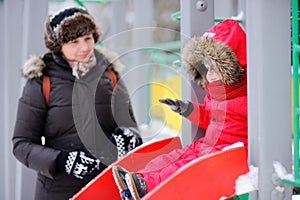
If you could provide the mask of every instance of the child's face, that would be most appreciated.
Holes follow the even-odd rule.
[[[219,73],[214,66],[210,66],[206,65],[204,66],[206,67],[208,71],[207,70],[206,78],[209,83],[219,80],[220,80],[220,75]]]

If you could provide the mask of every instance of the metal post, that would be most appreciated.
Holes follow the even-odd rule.
[[[3,178],[0,181],[0,199],[33,199],[35,184],[34,180],[35,173],[21,165],[12,155],[12,145],[11,140],[14,127],[18,98],[23,86],[21,76],[21,68],[26,58],[33,53],[39,53],[43,46],[43,22],[47,13],[48,0],[38,1],[31,0],[27,1],[12,0],[10,1],[4,1],[0,3],[1,16],[1,24],[4,30],[0,33],[1,39],[1,44],[3,52],[0,59],[3,67],[3,73],[1,73],[1,86],[0,90],[3,98],[1,98],[1,122],[0,126],[3,136],[0,147],[0,158],[4,161],[4,165],[1,165],[0,169]]]
[[[291,57],[290,6],[290,1],[254,0],[247,2],[247,13],[246,20],[247,28],[248,82],[249,142],[249,156],[250,164],[258,166],[259,170],[258,181],[259,190],[257,196],[253,195],[250,199],[258,199],[262,200],[271,199],[280,199],[291,200],[291,187],[286,185],[284,188],[278,188],[272,181],[272,176],[274,175],[273,162],[278,161],[286,167],[289,172],[291,171],[292,162],[291,147],[292,143],[291,118]]]
[[[0,180],[0,199],[5,199],[6,194],[4,190],[8,188],[4,186],[6,185],[5,178],[5,169],[6,171],[8,165],[5,162],[7,161],[5,157],[6,157],[5,153],[4,152],[4,140],[3,138],[0,142],[0,160],[4,161],[4,166],[0,166],[0,177],[4,177]],[[0,99],[0,130],[3,134],[5,129],[4,120],[5,117],[4,112],[4,97],[3,99],[4,93],[4,83],[3,78],[4,80],[4,75],[2,72],[0,75],[0,91],[2,95]],[[0,32],[0,66],[4,66],[4,51],[3,53],[4,47],[4,40],[5,42],[4,35],[4,31],[1,31]],[[0,1],[0,27],[3,27],[3,29],[1,30],[4,30],[4,10],[4,5],[3,1]]]
[[[215,0],[214,5],[215,9],[215,18],[219,19],[222,18],[229,18],[238,14],[238,0]]]
[[[31,0],[24,1],[23,21],[20,22],[24,25],[22,32],[22,64],[32,55],[35,54],[40,55],[46,51],[43,38],[44,30],[44,21],[48,13],[48,1],[46,0],[38,1]],[[33,199],[34,197],[35,186],[36,172],[24,167],[20,168],[20,164],[17,171],[22,173],[20,174],[16,173],[17,175],[17,180],[21,181],[16,183],[16,188],[20,189],[19,193],[16,193],[16,199]]]
[[[16,176],[14,171],[16,164],[15,160],[12,155],[12,151],[11,139],[13,128],[13,123],[15,118],[17,99],[19,95],[20,89],[20,71],[22,50],[21,46],[22,42],[22,34],[21,36],[22,28],[22,16],[23,12],[22,8],[23,8],[22,2],[15,0],[10,1],[3,1],[4,11],[4,24],[3,28],[4,36],[4,53],[2,66],[4,67],[1,80],[3,104],[3,117],[3,125],[2,129],[3,137],[2,139],[3,145],[1,145],[1,154],[3,153],[4,162],[4,166],[0,166],[5,168],[0,171],[4,171],[3,177],[1,180],[1,186],[3,183],[3,195],[5,200],[14,199],[14,193],[15,185],[14,181]]]
[[[128,30],[128,24],[126,20],[126,15],[128,12],[128,1],[118,0],[113,0],[111,3],[112,9],[111,28],[110,34],[109,37],[114,37],[124,31]],[[123,38],[123,39],[118,40],[118,42],[111,41],[111,43],[106,45],[110,45],[110,48],[112,48],[112,50],[118,50],[118,52],[121,52],[117,49],[125,46],[125,47],[129,45],[129,41],[127,37],[127,39]],[[102,39],[106,39],[108,38],[104,38]]]
[[[180,4],[181,10],[181,41],[183,46],[187,40],[193,36],[201,35],[209,28],[214,24],[214,0],[198,1],[200,0],[191,0],[187,1],[185,0],[181,0],[181,6]],[[197,101],[197,97],[196,96],[195,91],[201,89],[198,87],[193,89],[189,76],[184,69],[182,71],[183,75],[182,82],[182,98],[188,100],[193,99]],[[195,137],[197,132],[192,129],[197,129],[188,121],[183,118],[182,125],[182,141],[184,145],[191,143]],[[204,91],[199,92],[203,93]]]
[[[133,28],[138,30],[132,30],[132,48],[134,57],[133,62],[133,67],[137,70],[133,70],[127,75],[129,75],[128,79],[135,80],[135,86],[131,92],[135,91],[135,97],[132,102],[137,106],[138,114],[137,118],[142,122],[148,122],[148,115],[151,113],[147,113],[147,108],[146,104],[148,96],[147,95],[147,88],[150,86],[146,83],[149,64],[149,58],[146,56],[144,56],[144,48],[149,46],[149,45],[153,44],[153,32],[154,28],[152,27],[153,23],[153,0],[135,0],[131,3],[133,3],[132,8],[134,12],[134,19]]]

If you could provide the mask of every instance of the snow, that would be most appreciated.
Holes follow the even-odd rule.
[[[235,186],[237,196],[238,195],[239,195],[251,192],[252,191],[258,190],[258,167],[254,167],[252,164],[250,167],[249,165],[249,172],[245,174],[241,175],[237,178]]]

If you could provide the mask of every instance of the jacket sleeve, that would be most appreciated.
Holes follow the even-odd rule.
[[[133,130],[136,134],[140,135],[137,124],[134,114],[132,106],[130,97],[128,91],[124,82],[123,79],[119,78],[119,74],[117,73],[118,80],[117,85],[117,89],[114,101],[114,110],[113,110],[116,122],[119,127],[121,126],[129,128]]]
[[[197,104],[196,102],[192,101],[191,102],[194,108],[190,115],[186,116],[186,118],[192,122],[194,124],[204,129],[206,129],[210,122],[210,114],[208,109],[206,103],[208,100],[206,96],[204,104]]]
[[[45,118],[47,113],[47,109],[42,92],[40,79],[33,79],[28,81],[24,87],[22,95],[19,100],[17,113],[12,141],[13,143],[13,153],[16,158],[27,167],[39,172],[44,175],[50,178],[53,178],[55,172],[56,166],[56,158],[61,151],[46,147],[42,145],[41,139],[43,135]]]

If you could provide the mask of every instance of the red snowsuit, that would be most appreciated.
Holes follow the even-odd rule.
[[[191,114],[186,117],[193,123],[206,130],[205,137],[190,144],[181,149],[176,149],[167,154],[161,155],[149,162],[145,168],[137,172],[146,182],[148,192],[182,166],[202,155],[220,150],[226,146],[230,145],[237,142],[243,142],[247,148],[247,84],[246,61],[246,37],[244,32],[236,22],[232,20],[224,20],[207,31],[207,32],[214,33],[213,40],[222,42],[230,46],[236,57],[241,67],[245,68],[245,73],[240,77],[238,82],[230,85],[225,85],[218,81],[207,84],[206,88],[208,92],[204,100],[204,104],[199,104],[192,102],[194,109]]]

